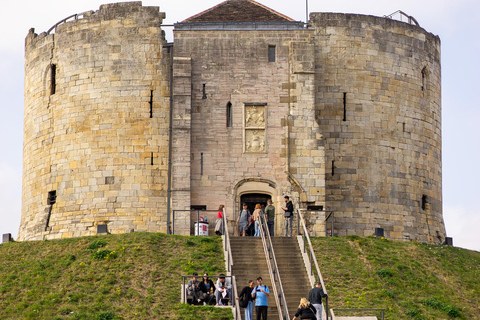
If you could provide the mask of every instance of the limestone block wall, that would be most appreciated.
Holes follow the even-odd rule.
[[[168,59],[163,59],[165,39],[160,25],[164,16],[157,7],[142,7],[141,2],[102,5],[98,11],[85,13],[82,18],[58,25],[54,34],[35,34],[32,28],[25,41],[25,115],[22,219],[19,232],[20,240],[82,236],[96,234],[96,224],[107,224],[109,232],[116,233],[134,231],[166,231],[166,202],[169,98]],[[56,201],[52,206],[47,203],[48,194],[53,191],[56,195]]]
[[[446,235],[442,215],[441,140],[440,39],[420,27],[385,18],[350,14],[312,13],[310,23],[315,28],[316,60],[316,104],[317,120],[325,137],[326,161],[326,210],[335,212],[335,228],[338,235],[355,234],[363,236],[372,235],[375,227],[384,228],[386,236],[393,239],[415,240],[429,242],[441,242]]]
[[[236,30],[232,27],[227,30],[182,30],[177,27],[174,31],[175,41],[175,57],[191,57],[191,155],[191,190],[190,197],[191,205],[206,205],[208,209],[216,210],[219,204],[225,204],[229,220],[240,207],[240,197],[242,193],[267,193],[271,195],[278,212],[277,227],[281,227],[283,222],[283,211],[279,209],[283,203],[283,194],[292,195],[295,205],[308,201],[323,204],[322,191],[312,193],[310,188],[323,188],[322,175],[315,176],[314,162],[320,167],[323,160],[321,146],[317,144],[318,125],[315,121],[313,30]],[[269,50],[274,50],[275,61],[269,61]]]

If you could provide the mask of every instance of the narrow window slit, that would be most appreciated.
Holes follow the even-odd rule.
[[[274,45],[269,45],[268,48],[268,61],[271,62],[275,62],[276,60],[276,46]]]
[[[343,121],[346,121],[346,106],[347,94],[348,93],[344,92],[343,97]]]
[[[203,153],[201,153],[201,157],[200,162],[201,167],[200,174],[203,175],[203,167],[204,157]]]
[[[422,195],[422,199],[421,202],[422,200],[421,206],[423,211],[424,210],[425,212],[428,202],[428,200],[427,195]]]
[[[335,160],[332,160],[332,172],[331,170],[332,177],[335,173]]]
[[[52,64],[50,69],[51,73],[51,86],[50,91],[51,95],[55,94],[56,92],[56,64]]]
[[[151,156],[151,165],[154,165],[154,154],[152,151]]]
[[[228,127],[232,127],[233,125],[233,121],[232,106],[231,102],[228,102],[226,108],[227,119],[226,120],[226,126]]]
[[[206,84],[203,84],[203,94],[202,98],[203,100],[207,99],[206,90]]]
[[[153,90],[151,90],[150,95],[149,105],[150,107],[150,118],[153,118]]]
[[[45,231],[48,231],[49,229],[49,225],[52,209],[53,204],[57,203],[56,202],[56,190],[53,190],[48,192],[47,203],[48,206],[46,210],[47,212],[46,223],[45,227]]]

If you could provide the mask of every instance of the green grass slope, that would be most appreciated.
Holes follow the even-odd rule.
[[[224,271],[221,239],[217,237],[192,237],[172,236],[154,233],[131,233],[131,234],[90,237],[50,241],[5,243],[0,245],[0,319],[91,319],[95,320],[124,319],[232,319],[231,310],[211,307],[197,307],[179,304],[181,276],[190,274],[195,271],[216,274]],[[328,289],[330,307],[339,309],[348,308],[382,308],[386,310],[385,319],[395,320],[402,319],[426,320],[435,319],[480,319],[480,253],[458,248],[351,236],[343,238],[313,238],[312,242]],[[337,311],[337,315],[354,315]]]
[[[0,319],[46,319],[50,320],[69,319],[97,319],[101,320],[122,319],[232,319],[231,310],[225,308],[203,307],[194,307],[179,303],[181,275],[187,275],[195,271],[217,274],[225,270],[220,237],[185,237],[151,233],[132,233],[121,235],[114,235],[47,241],[5,243],[0,245]]]
[[[453,247],[406,242],[390,241],[383,239],[348,236],[350,237],[318,238],[311,239],[329,295],[329,305],[334,308],[385,308],[385,319],[397,320],[402,319],[428,320],[433,319],[480,319],[480,252],[472,251]],[[353,315],[353,313],[339,312],[335,315]]]

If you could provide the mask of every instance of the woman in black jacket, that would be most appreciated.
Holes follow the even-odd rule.
[[[203,299],[203,304],[206,305],[215,304],[215,298],[214,294],[215,290],[215,286],[212,280],[208,278],[208,273],[203,273],[203,278],[201,282],[199,287],[202,293],[201,296],[202,301]]]
[[[246,301],[247,305],[243,308],[245,308],[245,320],[252,320],[253,318],[253,302],[252,293],[254,285],[254,281],[253,280],[249,280],[249,285],[243,288],[239,295],[240,296],[235,299],[240,300],[241,297],[243,299],[242,300]]]
[[[300,303],[300,305],[299,305],[296,313],[292,320],[295,320],[299,315],[301,320],[316,320],[316,310],[314,306],[310,304],[310,302],[305,298],[301,298]]]

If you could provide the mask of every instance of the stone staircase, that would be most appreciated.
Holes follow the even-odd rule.
[[[297,310],[299,304],[302,297],[308,298],[308,294],[311,288],[312,288],[310,283],[304,261],[303,260],[298,241],[296,237],[272,237],[272,242],[284,291],[289,311],[290,320]]]
[[[301,297],[308,297],[308,293],[311,288],[306,269],[296,237],[287,238],[281,237],[273,237],[272,241],[280,275],[289,311],[290,320],[296,312]],[[268,318],[278,320],[278,313],[273,295],[273,291],[263,248],[261,238],[257,237],[231,237],[230,240],[233,262],[232,273],[236,278],[238,291],[248,284],[248,280],[254,280],[260,275],[263,279],[265,284],[269,286],[271,294],[268,300],[269,305]],[[244,315],[242,309],[242,320]]]
[[[268,299],[268,319],[277,320],[279,319],[278,313],[273,294],[272,283],[268,272],[268,268],[263,247],[262,242],[260,237],[230,237],[230,244],[232,251],[233,266],[232,267],[232,273],[236,278],[238,294],[247,285],[249,280],[254,280],[256,286],[256,278],[260,276],[263,278],[263,282],[270,288],[270,295]],[[244,309],[241,309],[242,320],[244,318]],[[254,319],[256,319],[255,306],[254,308]]]

